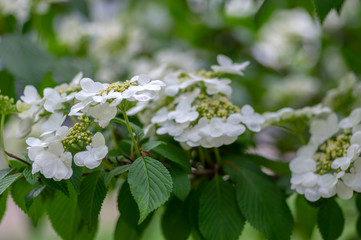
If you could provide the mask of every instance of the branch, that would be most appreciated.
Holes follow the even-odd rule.
[[[8,152],[4,150],[4,151],[6,154],[7,155],[10,157],[15,159],[29,166],[31,165],[31,164],[24,160],[16,156],[15,155]]]

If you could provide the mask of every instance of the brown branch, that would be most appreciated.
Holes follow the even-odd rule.
[[[24,160],[18,157],[13,154],[10,153],[6,151],[5,152],[8,156],[17,160],[29,166],[31,165],[31,164]]]

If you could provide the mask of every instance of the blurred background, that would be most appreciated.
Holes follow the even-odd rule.
[[[346,79],[351,71],[357,76],[361,74],[361,5],[359,0],[344,0],[342,6],[330,12],[321,24],[314,10],[314,3],[310,0],[136,0],[0,0],[0,88],[2,93],[18,99],[21,95],[25,85],[35,85],[41,94],[44,88],[70,81],[80,71],[96,81],[109,82],[128,79],[136,74],[144,73],[159,79],[163,77],[162,73],[178,69],[190,71],[197,70],[216,64],[216,55],[221,54],[228,56],[235,62],[251,61],[243,77],[237,76],[232,78],[233,102],[237,105],[251,104],[257,112],[275,111],[284,107],[298,108],[320,103],[330,89],[340,86],[349,91],[356,83]],[[58,239],[45,218],[35,230],[27,217],[9,200],[7,212],[0,226],[0,239]],[[108,196],[102,210],[100,231],[96,239],[108,239],[112,237],[117,218],[116,205],[116,192]],[[14,129],[18,126],[16,120],[8,121],[6,132],[9,152],[20,153],[25,152],[25,141],[15,139]],[[291,136],[288,142],[276,142],[279,152],[267,153],[276,158],[284,160],[294,149]],[[157,216],[145,234],[144,239],[162,239]],[[261,239],[260,235],[247,225],[242,239]],[[266,150],[271,140],[262,137],[259,144]],[[354,209],[347,209],[351,221]],[[353,234],[346,230],[345,234],[351,238]],[[268,136],[272,137],[273,131],[267,131]],[[316,231],[314,239],[320,238]]]

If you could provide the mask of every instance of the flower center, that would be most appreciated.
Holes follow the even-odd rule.
[[[90,121],[88,117],[79,116],[78,119],[80,122],[76,123],[72,128],[68,134],[62,141],[65,151],[68,150],[72,149],[77,148],[83,149],[92,142],[91,131],[87,130],[90,125]]]
[[[138,84],[135,82],[131,82],[128,80],[127,80],[123,83],[121,83],[117,82],[109,84],[107,88],[103,90],[100,91],[99,95],[102,95],[103,93],[107,94],[111,91],[113,90],[115,92],[123,92],[131,86],[134,86]]]
[[[232,103],[227,97],[221,96],[215,99],[211,98],[208,96],[204,94],[200,94],[198,98],[199,104],[195,105],[196,109],[199,113],[199,118],[204,117],[208,118],[209,119],[216,117],[228,117],[230,114],[235,113],[240,111],[240,109],[236,106],[232,104]]]
[[[329,173],[333,170],[331,167],[333,161],[338,158],[343,157],[347,154],[347,151],[350,146],[350,141],[352,134],[347,128],[343,133],[335,136],[329,139],[322,144],[319,148],[317,152],[314,156],[314,158],[317,164],[316,171],[315,173],[317,173],[321,175]],[[342,170],[338,169],[335,171],[338,172]]]
[[[57,90],[57,92],[61,95],[65,93],[65,94],[69,95],[71,93],[80,91],[82,89],[79,87],[74,87],[69,89],[63,90]]]

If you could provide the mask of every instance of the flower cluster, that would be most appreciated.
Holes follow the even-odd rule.
[[[147,131],[155,128],[157,134],[168,134],[172,136],[186,148],[200,146],[207,148],[216,147],[226,144],[231,144],[245,131],[246,127],[255,132],[260,131],[264,118],[259,114],[255,113],[252,107],[247,104],[240,109],[229,100],[232,92],[230,85],[231,81],[226,78],[220,78],[222,73],[235,73],[241,75],[248,62],[241,64],[233,64],[229,58],[221,55],[217,58],[220,66],[213,66],[214,71],[184,72],[170,74],[163,80],[167,85],[160,95],[155,99],[149,103],[143,104],[139,104],[129,113],[133,114],[140,111],[139,116],[146,126]]]
[[[290,164],[290,168],[292,172],[292,176],[291,180],[292,186],[298,193],[304,194],[307,199],[311,201],[315,201],[322,197],[327,198],[331,197],[337,194],[340,198],[347,199],[352,197],[354,191],[361,192],[361,185],[359,180],[361,176],[361,160],[360,156],[361,150],[361,133],[360,129],[361,117],[361,109],[355,109],[350,116],[338,122],[336,114],[329,114],[327,118],[315,119],[311,122],[310,128],[311,136],[309,143],[298,150],[297,156]]]
[[[105,144],[104,136],[99,131],[92,136],[92,132],[88,130],[92,124],[88,117],[79,116],[78,118],[79,122],[75,123],[73,127],[69,129],[67,126],[62,126],[54,133],[50,133],[40,139],[31,137],[26,140],[28,146],[28,157],[33,161],[32,168],[32,173],[40,172],[47,178],[53,178],[57,180],[68,179],[73,175],[72,164],[73,153],[75,153],[74,158],[74,163],[78,166],[85,166],[88,168],[93,169],[99,166],[102,159],[104,159],[108,152],[108,148]]]

